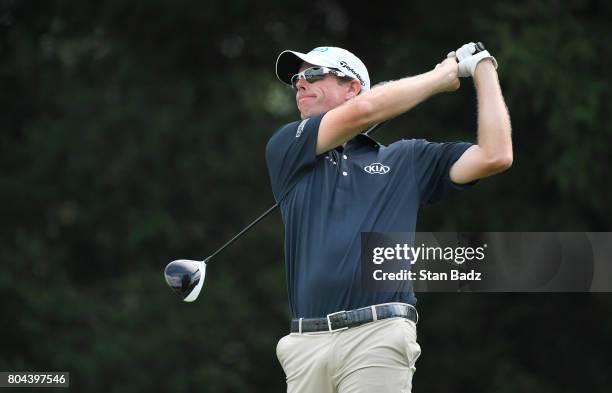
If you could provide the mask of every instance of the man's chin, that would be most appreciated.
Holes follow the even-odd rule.
[[[323,111],[311,110],[303,110],[305,111],[300,110],[300,113],[301,119],[304,119],[312,117],[320,114],[324,112]]]

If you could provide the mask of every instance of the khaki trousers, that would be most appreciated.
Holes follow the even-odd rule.
[[[420,347],[416,340],[416,323],[404,318],[388,318],[345,330],[334,332],[292,333],[279,339],[276,350],[277,356],[286,376],[288,393],[383,393],[387,392],[400,393],[411,393],[412,379],[415,369],[415,363],[421,352]]]

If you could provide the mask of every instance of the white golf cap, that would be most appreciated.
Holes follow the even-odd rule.
[[[363,62],[352,53],[344,49],[336,47],[316,47],[306,54],[294,51],[287,50],[282,52],[278,57],[276,64],[276,74],[279,80],[288,85],[291,85],[291,77],[298,72],[302,62],[306,62],[316,66],[321,66],[336,69],[359,80],[363,90],[370,90],[370,81],[367,69]]]

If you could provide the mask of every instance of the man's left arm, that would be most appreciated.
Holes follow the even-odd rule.
[[[501,172],[507,169],[512,165],[513,159],[511,135],[511,125],[508,111],[504,101],[496,69],[491,59],[484,59],[478,63],[473,75],[478,101],[478,144],[468,148],[452,166],[449,173],[450,178],[454,183],[463,184]]]

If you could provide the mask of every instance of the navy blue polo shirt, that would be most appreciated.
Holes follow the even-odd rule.
[[[419,139],[401,140],[384,147],[365,135],[359,135],[340,147],[317,156],[316,149],[319,126],[324,113],[306,120],[289,123],[276,131],[267,144],[266,159],[274,197],[279,202],[285,229],[285,257],[287,286],[290,306],[294,318],[323,317],[330,313],[394,301],[416,304],[416,299],[412,291],[382,292],[369,292],[361,289],[360,244],[361,232],[414,232],[419,205],[440,200],[448,190],[466,188],[452,182],[449,177],[450,166],[472,145],[464,142],[434,143]]]

